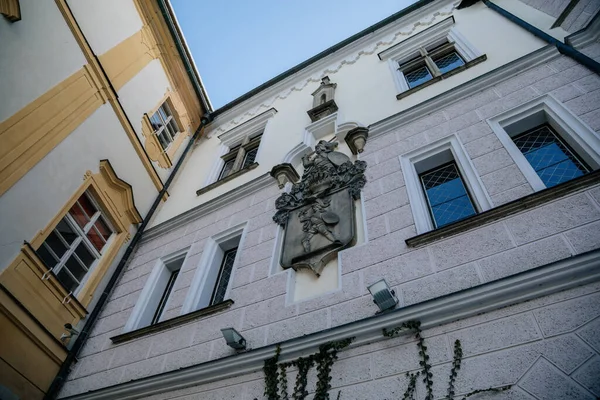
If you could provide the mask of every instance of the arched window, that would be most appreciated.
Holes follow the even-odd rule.
[[[320,100],[320,104],[324,104],[326,101],[326,95],[324,92],[321,96]]]

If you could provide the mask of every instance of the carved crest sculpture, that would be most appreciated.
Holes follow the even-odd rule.
[[[272,220],[285,228],[283,247],[280,261],[283,268],[310,268],[318,277],[329,260],[335,257],[338,251],[353,244],[356,236],[354,201],[360,198],[360,192],[366,182],[364,174],[367,164],[363,161],[352,162],[345,154],[335,151],[337,144],[321,140],[315,147],[315,151],[305,155],[302,160],[305,169],[301,180],[293,185],[289,193],[284,193],[277,199],[275,204],[277,211]]]

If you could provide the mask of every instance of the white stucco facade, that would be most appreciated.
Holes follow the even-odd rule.
[[[511,385],[511,389],[496,396],[501,399],[592,398],[599,395],[597,382],[600,352],[595,335],[600,314],[597,304],[600,257],[600,188],[595,163],[587,175],[552,189],[531,184],[526,164],[515,155],[511,140],[499,139],[497,119],[509,126],[520,113],[549,123],[570,124],[558,132],[577,131],[595,148],[600,138],[600,80],[596,74],[481,3],[458,11],[456,2],[438,1],[424,6],[339,49],[217,115],[194,146],[133,257],[110,296],[59,397],[71,399],[147,398],[154,399],[255,399],[264,396],[263,361],[273,356],[279,344],[283,362],[315,353],[321,343],[356,336],[356,341],[333,366],[330,396],[344,399],[401,398],[407,384],[406,373],[419,371],[416,343],[409,335],[387,340],[380,332],[410,320],[421,320],[435,375],[448,377],[455,339],[462,341],[465,360],[456,385],[456,394]],[[339,252],[320,277],[280,267],[283,229],[273,222],[277,198],[291,186],[280,189],[269,173],[276,164],[291,163],[302,176],[301,156],[312,150],[318,140],[339,139],[338,150],[354,160],[365,160],[367,183],[356,205],[357,244]],[[390,64],[377,54],[426,36],[440,23],[448,24],[482,57],[468,68],[400,98]],[[431,216],[427,208],[417,175],[417,166],[435,163],[422,154],[454,159],[476,203],[476,215],[445,228],[419,222]],[[189,305],[201,296],[199,279],[215,272],[217,244],[235,230],[238,249],[225,298],[233,301],[207,314]],[[157,327],[131,328],[156,285],[157,272],[165,261],[181,253],[186,255]],[[217,179],[222,155],[259,125],[263,131],[255,168],[219,185]],[[563,41],[568,32],[562,28],[549,29],[556,17],[522,2],[494,2]],[[336,113],[314,123],[306,113],[314,103],[311,95],[325,75],[335,84]],[[396,309],[380,315],[366,287],[384,278],[399,299]],[[369,137],[363,153],[354,156],[344,141],[347,131],[356,126],[369,127]],[[233,326],[247,340],[247,352],[237,352],[225,345],[220,329]],[[598,34],[569,38],[586,44],[577,49],[597,61],[600,57]],[[133,85],[122,92],[128,108],[145,107],[133,103]],[[444,398],[446,388],[435,384],[435,398]],[[528,106],[546,101],[545,114]],[[309,394],[314,395],[315,378],[309,374]],[[417,398],[425,397],[425,386],[417,386]]]

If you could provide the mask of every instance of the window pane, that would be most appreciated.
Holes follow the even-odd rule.
[[[43,243],[37,251],[36,251],[38,255],[49,269],[53,268],[58,264],[59,260],[54,257],[44,244]]]
[[[83,267],[79,262],[74,256],[71,256],[67,261],[61,271],[65,269],[63,268],[67,268],[75,278],[79,281],[81,281],[87,271]]]
[[[225,162],[223,168],[219,177],[219,179],[222,179],[226,177],[232,169],[235,162],[235,159],[231,159],[231,160]]]
[[[152,320],[151,325],[159,322],[161,316],[167,303],[169,297],[171,293],[180,270],[176,269],[178,270],[172,271],[164,291],[162,295]]]
[[[469,196],[459,172],[456,164],[453,162],[444,166],[425,173],[421,175],[421,180],[435,225],[437,228],[467,217],[476,214],[476,210]]]
[[[436,222],[437,227],[441,227],[450,223],[457,221],[475,214],[475,211],[469,198],[466,195],[432,207],[432,213]]]
[[[52,250],[55,253],[58,258],[60,258],[64,255],[67,250],[67,248],[65,245],[54,231],[52,231],[48,236],[45,241],[44,243],[46,243]]]
[[[243,164],[242,168],[245,168],[254,163],[258,150],[258,148],[253,148],[255,149],[248,150],[246,153]]]
[[[59,232],[62,237],[68,244],[72,244],[75,239],[76,239],[78,235],[74,232],[70,225],[64,220],[66,219],[62,219],[58,224],[56,228],[55,229]]]
[[[521,151],[547,187],[551,187],[583,175],[590,171],[563,142],[559,138],[549,125],[545,124],[528,132],[513,138],[514,143]]]
[[[154,131],[158,131],[163,125],[163,123],[161,119],[158,114],[157,112],[150,117],[150,121],[153,129]]]
[[[94,247],[100,252],[104,246],[105,245],[105,241],[101,234],[94,228],[96,227],[92,227],[87,234],[87,237]]]
[[[173,117],[169,122],[169,124],[168,124],[173,136],[175,136],[180,130],[177,124],[174,119]]]
[[[442,74],[464,65],[465,64],[462,58],[458,54],[457,52],[453,52],[446,55],[433,60],[437,66]]]
[[[80,243],[76,249],[75,252],[79,258],[83,263],[86,267],[88,270],[96,259],[83,243]]]
[[[405,78],[409,87],[409,88],[413,88],[426,82],[432,79],[432,76],[429,70],[425,65],[420,68],[404,73]]]
[[[169,135],[168,137],[168,133],[163,129],[157,136],[163,150],[165,150],[169,145],[171,141]]]
[[[107,225],[102,218],[98,218],[98,219],[95,224],[95,226],[98,231],[103,237],[106,242],[112,233],[111,229]]]
[[[237,252],[237,248],[235,248],[225,252],[222,263],[221,268],[217,282],[214,290],[213,297],[211,304],[216,304],[221,302],[224,300],[226,292],[233,268],[235,257]]]
[[[169,111],[165,110],[164,105],[159,108],[158,112],[163,120],[164,121],[166,121],[169,116],[168,112]]]
[[[72,292],[75,290],[78,284],[68,273],[64,268],[58,272],[57,277],[59,281],[67,291]]]
[[[163,111],[164,115],[166,115],[166,117],[165,119],[173,115],[172,111],[171,111],[170,107],[166,101],[161,107]]]
[[[97,212],[97,208],[94,206],[85,193],[77,200],[82,208],[89,218],[90,218]]]
[[[75,220],[79,226],[83,229],[89,221],[89,220],[88,216],[84,213],[79,203],[77,201],[72,207],[69,212],[70,214]]]

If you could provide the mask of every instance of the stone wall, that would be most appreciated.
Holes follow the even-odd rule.
[[[488,282],[600,247],[600,189],[598,185],[418,249],[406,247],[404,240],[417,234],[397,156],[453,133],[463,143],[496,207],[533,191],[484,119],[549,92],[592,127],[600,130],[600,77],[562,55],[553,61],[524,72],[504,82],[369,141],[362,159],[368,162],[368,183],[363,193],[369,242],[341,252],[342,290],[297,304],[286,301],[288,272],[269,274],[277,227],[271,220],[279,190],[273,185],[141,245],[111,295],[62,392],[62,396],[79,393],[197,364],[233,354],[221,337],[220,328],[232,326],[240,331],[252,349],[372,316],[376,310],[365,287],[383,276],[396,289],[403,307]],[[568,302],[560,295],[524,304],[428,331],[437,371],[447,376],[451,339],[461,337],[467,359],[458,385],[461,391],[519,381],[513,398],[526,398],[523,390],[544,399],[542,382],[589,397],[584,386],[594,384],[589,371],[598,371],[598,343],[592,337],[593,325],[582,325],[599,315],[597,298],[589,287],[586,297]],[[226,311],[178,327],[113,346],[109,338],[121,333],[157,259],[190,246],[190,252],[166,314],[177,316],[207,238],[243,221],[248,221],[245,238],[232,280],[231,298],[236,303]],[[336,386],[344,386],[342,399],[374,398],[360,393],[402,394],[403,371],[414,369],[416,360],[402,356],[414,350],[403,338],[348,351],[339,363],[334,381]],[[261,398],[262,375],[254,374],[244,383],[222,381],[202,388],[202,398]],[[583,292],[575,290],[568,297],[583,296]],[[209,394],[218,385],[231,386]],[[565,300],[559,306],[548,304]]]
[[[512,385],[508,392],[490,395],[480,395],[478,399],[593,399],[600,395],[600,341],[598,335],[600,327],[600,284],[594,284],[566,291],[427,330],[423,334],[432,366],[435,399],[445,396],[455,340],[461,340],[464,358],[456,383],[456,394],[465,394],[473,390]],[[405,373],[419,370],[417,346],[413,336],[408,334],[394,339],[385,339],[365,346],[353,347],[339,353],[339,359],[333,366],[330,396],[334,400],[340,390],[340,400],[380,400],[401,398],[407,385]],[[216,400],[245,400],[262,399],[264,388],[262,371],[238,377],[152,396],[146,400],[190,399]],[[309,374],[308,389],[311,394],[315,390],[316,376],[314,369]],[[290,369],[288,376],[288,388],[292,391],[296,373]],[[425,398],[425,387],[419,384],[416,398]]]

